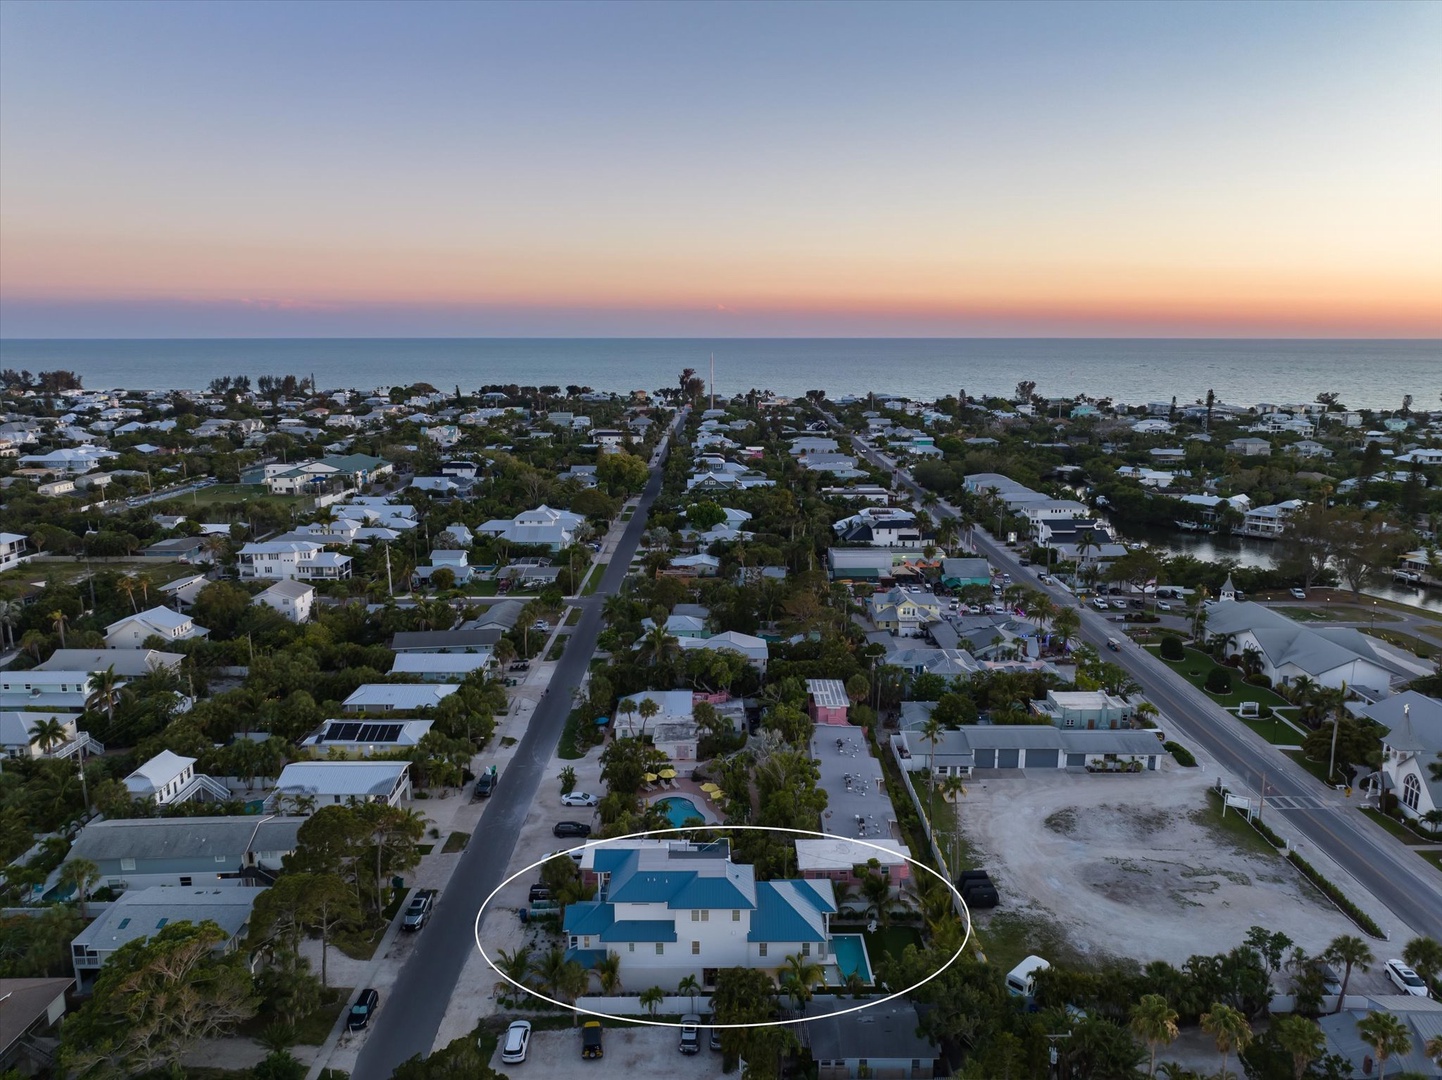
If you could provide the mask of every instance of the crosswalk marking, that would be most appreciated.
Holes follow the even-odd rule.
[[[1268,796],[1265,801],[1266,807],[1281,810],[1318,810],[1339,809],[1337,804],[1315,796]]]

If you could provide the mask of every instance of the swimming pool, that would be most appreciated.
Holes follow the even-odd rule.
[[[678,796],[671,796],[656,801],[655,805],[662,809],[673,827],[682,827],[688,819],[695,818],[706,819],[704,815],[689,798]]]
[[[859,935],[838,934],[832,936],[831,947],[836,965],[843,980],[855,973],[866,983],[873,981],[864,939]]]

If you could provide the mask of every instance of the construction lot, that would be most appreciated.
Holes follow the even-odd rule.
[[[1014,935],[1018,925],[1035,928],[1029,938],[1059,940],[1081,957],[1128,957],[1143,964],[1158,959],[1180,966],[1190,955],[1222,953],[1241,943],[1253,924],[1284,932],[1308,952],[1317,952],[1339,934],[1357,933],[1355,926],[1301,879],[1282,857],[1216,823],[1206,791],[1209,778],[1197,769],[1183,769],[1169,763],[1163,771],[1110,776],[1053,771],[1009,772],[973,779],[957,809],[976,864],[987,868],[998,885],[1002,904],[993,912],[977,912],[976,921],[986,941],[986,928],[995,921],[997,936]]]

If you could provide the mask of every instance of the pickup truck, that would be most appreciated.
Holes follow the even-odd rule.
[[[473,799],[479,799],[488,798],[494,791],[498,783],[498,771],[496,765],[491,765],[482,771],[476,780]]]
[[[429,889],[422,889],[411,900],[402,919],[402,931],[417,931],[423,927],[429,916],[434,905],[437,890]]]

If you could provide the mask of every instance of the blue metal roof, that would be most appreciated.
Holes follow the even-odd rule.
[[[698,909],[751,909],[755,907],[755,885],[750,874],[738,873],[744,868],[733,865],[727,868],[738,872],[728,874],[725,878],[694,876],[668,899],[668,908],[675,910]]]
[[[826,940],[825,921],[818,906],[820,899],[811,889],[801,890],[795,887],[803,882],[780,881],[756,883],[757,906],[751,917],[750,930],[747,937],[748,942],[817,942]]]
[[[611,902],[643,903],[667,902],[694,878],[694,871],[644,871],[628,867],[613,874],[606,894]]]
[[[675,942],[677,938],[674,922],[661,920],[634,920],[616,922],[600,936],[603,942]]]
[[[566,905],[563,928],[567,934],[599,936],[616,922],[613,905],[593,901],[584,901]]]

